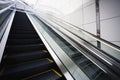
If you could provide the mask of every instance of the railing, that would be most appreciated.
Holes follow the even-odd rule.
[[[12,3],[14,1],[0,1],[0,4],[5,4]]]
[[[88,35],[85,35],[88,34],[93,37],[90,37],[96,39],[97,42],[98,40],[102,42],[101,43],[107,44],[106,46],[111,47],[113,50],[118,51],[118,55],[119,55],[119,51],[120,51],[119,47],[113,47],[116,45],[112,46],[114,44],[108,44],[110,42],[105,43],[107,42],[101,39],[99,39],[88,33],[84,31],[80,31],[80,28],[79,30],[69,27],[72,26],[73,28],[73,25],[67,24],[67,25],[63,23],[57,23],[61,21],[55,20],[57,21],[50,20],[47,18],[40,16],[42,17],[39,17],[44,23],[48,25],[55,31],[59,34],[63,35],[68,38],[66,40],[78,50],[82,52],[82,54],[89,58],[89,59],[99,67],[105,72],[112,76],[116,77],[117,80],[120,72],[120,63],[119,61],[120,57],[113,54],[115,53],[112,53],[112,54],[107,51],[105,51],[101,48],[97,48],[97,46],[96,46],[90,42],[87,41],[87,39],[90,40],[87,38],[85,37],[88,36]],[[87,51],[87,53],[81,51],[81,47]],[[80,36],[81,32],[83,32],[82,35],[82,37],[81,34]],[[83,34],[83,33],[87,33],[85,34],[84,35]],[[105,47],[104,49],[106,49]]]
[[[15,13],[15,11],[12,11],[10,15],[9,13],[9,15],[3,23],[1,27],[2,27],[0,34],[1,35],[0,46],[0,63],[3,55],[4,50],[7,40],[9,33],[12,23]]]
[[[5,26],[6,22],[9,17],[9,15],[10,15],[12,11],[8,10],[8,11],[3,12],[3,14],[0,14],[0,42],[1,40],[3,35],[6,28]]]
[[[109,46],[115,49],[120,51],[120,47],[108,41],[98,37],[96,35],[89,33],[91,32],[85,31],[85,30],[80,28],[80,27],[74,25],[68,22],[66,22],[66,21],[54,16],[51,16],[55,18],[55,20],[62,23],[75,28],[80,31],[81,31],[87,35],[97,40],[97,41],[101,41],[100,42]]]
[[[12,1],[10,2],[6,2],[0,1],[0,5],[3,6],[4,5],[8,5],[0,9],[0,14],[1,14],[12,7],[13,6],[16,4]]]
[[[74,34],[77,35],[77,36],[82,38],[87,41],[93,45],[97,48],[105,52],[106,52],[107,55],[113,56],[113,58],[114,58],[119,61],[120,61],[120,47],[110,42],[98,37],[97,36],[86,31],[76,26],[61,19],[54,16],[48,14],[49,16],[42,15],[44,16],[45,19],[45,17],[53,22],[58,25],[69,31]],[[101,45],[100,48],[97,44],[98,40],[99,41]],[[50,19],[49,17],[50,15]]]
[[[6,29],[5,25],[7,20],[8,20],[9,17],[12,11],[9,9],[15,5],[15,2],[11,1],[0,1],[0,5],[2,8],[0,10],[0,42],[1,40],[3,35]],[[2,7],[3,5],[4,7]],[[4,6],[4,5],[5,5],[6,6]]]
[[[7,39],[10,29],[12,23],[15,13],[15,11],[9,9],[11,8],[11,7],[15,5],[16,4],[11,1],[6,1],[8,2],[2,1],[0,1],[0,9],[1,7],[0,12],[0,63],[3,55],[3,53]]]

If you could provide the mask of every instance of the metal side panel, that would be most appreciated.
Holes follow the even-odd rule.
[[[52,38],[49,34],[45,31],[44,30],[41,26],[45,26],[43,25],[42,24],[37,22],[31,15],[27,14],[28,17],[36,30],[42,40],[46,46],[50,53],[53,58],[59,67],[66,78],[68,80],[73,80],[72,75],[76,80],[89,80],[89,79],[79,68],[68,56],[60,47]],[[71,72],[72,76],[70,75]],[[64,67],[63,65],[64,63]]]
[[[12,24],[15,14],[16,11],[14,10],[11,14],[9,19],[7,21],[5,26],[7,26],[6,30],[0,43],[0,62],[1,62],[4,50],[7,40],[10,30]]]

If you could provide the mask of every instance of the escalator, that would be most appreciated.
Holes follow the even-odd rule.
[[[15,16],[10,32],[7,42],[4,52],[1,64],[0,65],[0,80],[66,80],[65,78],[57,66],[47,50],[45,46],[37,34],[32,25],[28,19],[25,13],[16,12]]]
[[[90,58],[85,56],[84,54],[87,53],[90,55],[91,53],[92,55],[92,53],[81,45],[78,46],[80,46],[79,50],[78,50],[65,40],[66,39],[68,39],[70,42],[69,38],[67,38],[65,36],[61,35],[63,36],[61,37],[59,32],[58,34],[57,31],[55,33],[54,29],[51,28],[42,21],[37,17],[33,15],[33,17],[36,21],[37,22],[41,25],[45,25],[40,27],[42,28],[40,29],[44,29],[46,33],[48,33],[51,37],[59,46],[72,60],[73,61],[75,61],[73,62],[77,64],[80,69],[81,70],[84,72],[87,77],[91,80],[113,80],[115,79],[113,75],[112,77],[111,74],[110,74],[105,71],[95,63],[91,60],[90,59]],[[76,75],[74,70],[74,74],[73,75],[75,74],[76,79],[77,80],[83,80],[81,79],[77,77],[76,77],[77,73]],[[70,70],[69,66],[73,63],[69,63],[71,64],[68,66],[65,64]],[[79,76],[81,76],[82,74],[80,71],[79,75],[80,74]],[[41,30],[41,32],[45,32],[43,31]],[[65,62],[68,60],[66,59],[67,60],[63,62]],[[64,39],[64,38],[62,37],[64,37],[66,38]],[[73,70],[73,69],[74,68],[70,69]],[[58,56],[60,57],[59,54]],[[78,70],[77,68],[77,70],[76,73]],[[85,76],[82,76],[82,78],[83,77]],[[85,80],[87,79],[82,79]],[[79,51],[80,50],[82,51]]]
[[[99,67],[94,63],[93,62],[89,60],[89,58],[84,55],[79,51],[76,49],[70,44],[60,36],[56,33],[53,33],[54,31],[49,28],[47,29],[51,30],[51,32],[56,35],[57,38],[58,36],[58,40],[54,35],[54,41],[56,41],[58,45],[62,48],[63,52],[64,50],[65,52],[78,66],[89,78],[91,80],[113,80],[114,79],[113,76],[107,74]],[[88,54],[92,54],[86,49],[84,47],[83,49],[81,45],[81,51],[82,51],[85,52],[83,51],[90,53]]]

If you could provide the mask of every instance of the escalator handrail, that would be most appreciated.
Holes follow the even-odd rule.
[[[16,4],[14,3],[0,10],[0,14],[1,14],[9,9]]]
[[[12,1],[0,1],[0,4],[8,4],[14,2]]]
[[[6,25],[5,23],[4,28],[5,28],[2,34],[2,37],[0,41],[0,61],[1,63],[3,53],[5,48],[5,46],[9,33],[11,27],[14,17],[16,11],[14,11],[16,10],[12,11],[6,22]]]
[[[83,32],[89,35],[89,36],[97,40],[97,41],[99,41],[109,46],[109,47],[111,47],[117,50],[120,51],[120,46],[118,46],[102,38],[100,38],[93,34],[64,20],[54,16],[51,17],[54,17],[54,18],[59,19],[57,21],[59,20],[59,21],[64,22],[63,24],[65,24],[65,23],[82,31]],[[51,16],[51,15],[50,15]]]
[[[106,55],[119,62],[120,62],[120,60],[112,56],[103,50],[99,48],[98,47],[93,45],[93,44],[88,41],[77,35],[73,32],[69,30],[68,30],[59,24],[54,21],[52,21],[63,28],[76,36],[85,41],[85,42],[89,44],[93,47],[104,53]]]
[[[94,55],[102,61],[103,61],[104,64],[109,65],[110,68],[111,68],[112,70],[115,70],[115,72],[119,73],[119,71],[118,71],[119,69],[118,70],[115,70],[115,67],[113,67],[113,65],[118,67],[118,68],[120,68],[120,66],[119,65],[116,65],[116,63],[119,64],[118,62],[116,62],[117,61],[106,55],[106,56],[98,56],[99,54],[101,54],[101,53],[104,54],[104,52],[100,51],[99,49],[97,49],[90,45],[90,44],[86,43],[91,46],[93,49],[95,49],[95,52],[94,51],[92,51],[93,54],[90,54],[90,55]],[[43,18],[39,17],[44,23],[48,23],[49,24],[49,22],[46,22],[46,20],[43,19]],[[67,33],[66,35],[70,36]],[[78,45],[82,43],[76,42],[79,43]],[[103,59],[102,57],[104,57]],[[109,61],[111,61],[110,63]],[[54,26],[54,25],[51,25]],[[109,60],[109,61],[106,60]],[[96,55],[96,54],[98,54]],[[74,35],[74,34],[73,34]],[[73,40],[72,40],[73,41]],[[84,41],[84,40],[83,40]],[[85,41],[86,42],[86,41]],[[90,51],[91,52],[91,51]],[[112,62],[112,63],[111,63]]]
[[[8,17],[11,15],[7,14],[5,18],[3,20],[1,24],[0,22],[0,27],[1,25],[0,30],[0,41],[1,41],[5,31],[7,27],[6,25],[8,25],[4,23],[7,23],[8,20],[6,20],[10,18]]]

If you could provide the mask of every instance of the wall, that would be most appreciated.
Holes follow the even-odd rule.
[[[95,8],[95,0],[81,0],[82,4],[80,4],[81,6],[72,13],[64,16],[62,16],[62,20],[63,19],[81,28],[86,30],[87,31],[88,31],[96,35],[96,15],[95,11],[96,13]]]
[[[120,23],[120,0],[100,0],[100,17],[101,33],[101,38],[102,38],[111,42],[119,46],[120,46],[120,39],[119,35],[120,33],[119,29],[120,31],[120,25],[119,27]],[[61,17],[63,19],[83,29],[91,33],[96,35],[96,15],[95,0],[81,0],[82,2],[82,6],[81,6],[76,10],[72,13]]]
[[[120,30],[120,0],[101,0],[100,3],[100,12],[101,26],[101,37],[109,41],[111,41],[111,42],[116,44],[120,46],[120,36],[119,38]]]

